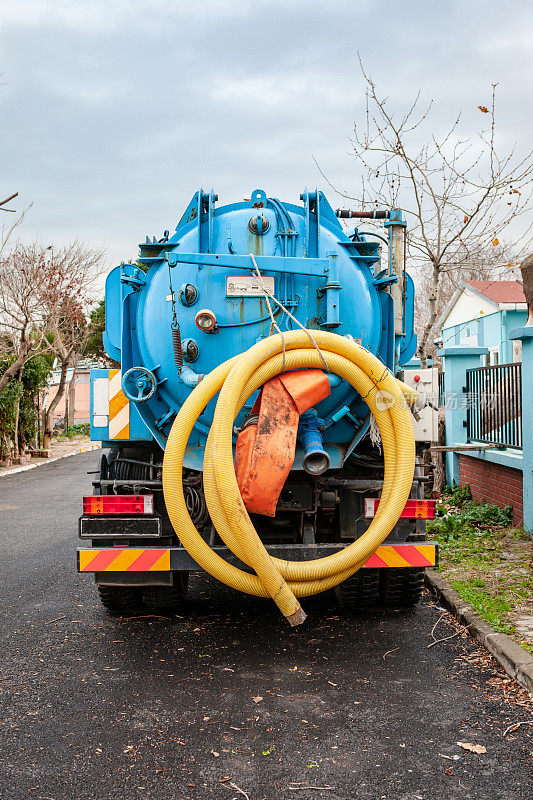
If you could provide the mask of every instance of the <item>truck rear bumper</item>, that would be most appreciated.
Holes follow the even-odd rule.
[[[135,548],[110,548],[79,548],[77,556],[78,564],[78,572],[88,573],[121,572],[150,572],[154,573],[188,571],[203,571],[200,567],[183,547],[157,548],[153,547]],[[365,568],[379,568],[426,567],[435,566],[438,562],[438,551],[436,542],[390,544],[381,545],[363,566]],[[272,555],[282,559],[307,561],[324,557],[345,548],[346,544],[298,544],[296,545],[268,545],[266,549]],[[216,553],[229,562],[238,565],[242,564],[227,547],[220,546],[212,548]]]

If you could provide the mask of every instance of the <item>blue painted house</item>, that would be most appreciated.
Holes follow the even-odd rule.
[[[485,364],[501,364],[521,361],[521,341],[509,339],[509,332],[526,324],[527,306],[522,284],[518,280],[506,281],[474,281],[462,282],[448,303],[437,324],[442,332],[436,344],[444,349],[457,346],[470,347],[486,347],[489,353],[484,357]]]

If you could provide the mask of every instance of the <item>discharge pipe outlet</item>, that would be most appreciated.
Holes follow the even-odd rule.
[[[298,436],[301,444],[304,449],[303,466],[304,470],[309,474],[314,475],[321,475],[329,469],[330,463],[330,459],[329,454],[323,449],[323,441],[321,432],[319,428],[325,424],[323,420],[319,419],[316,409],[310,409],[301,416],[298,431]]]

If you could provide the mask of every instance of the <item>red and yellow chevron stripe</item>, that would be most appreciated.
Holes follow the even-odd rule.
[[[401,545],[381,545],[377,550],[363,566],[366,568],[387,567],[423,567],[434,566],[436,562],[436,549],[435,545],[423,544],[412,545],[406,544]]]
[[[170,549],[137,549],[129,548],[125,549],[115,548],[100,550],[79,550],[79,572],[97,572],[110,571],[114,572],[131,571],[170,571]]]
[[[149,548],[145,549],[123,548],[112,548],[79,550],[79,571],[83,572],[162,571],[171,571],[171,558],[172,548]],[[436,546],[432,544],[403,544],[399,545],[382,545],[377,550],[363,566],[364,568],[411,567],[427,567],[436,565]]]
[[[121,383],[121,371],[118,369],[109,369],[109,439],[129,439],[130,408],[128,400],[122,392]]]

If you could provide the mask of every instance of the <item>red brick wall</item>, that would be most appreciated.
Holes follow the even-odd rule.
[[[523,483],[521,470],[508,467],[481,460],[474,457],[459,454],[459,469],[461,485],[470,484],[473,498],[477,500],[485,500],[490,503],[503,507],[507,505],[513,505],[513,524],[521,525],[523,521]]]

